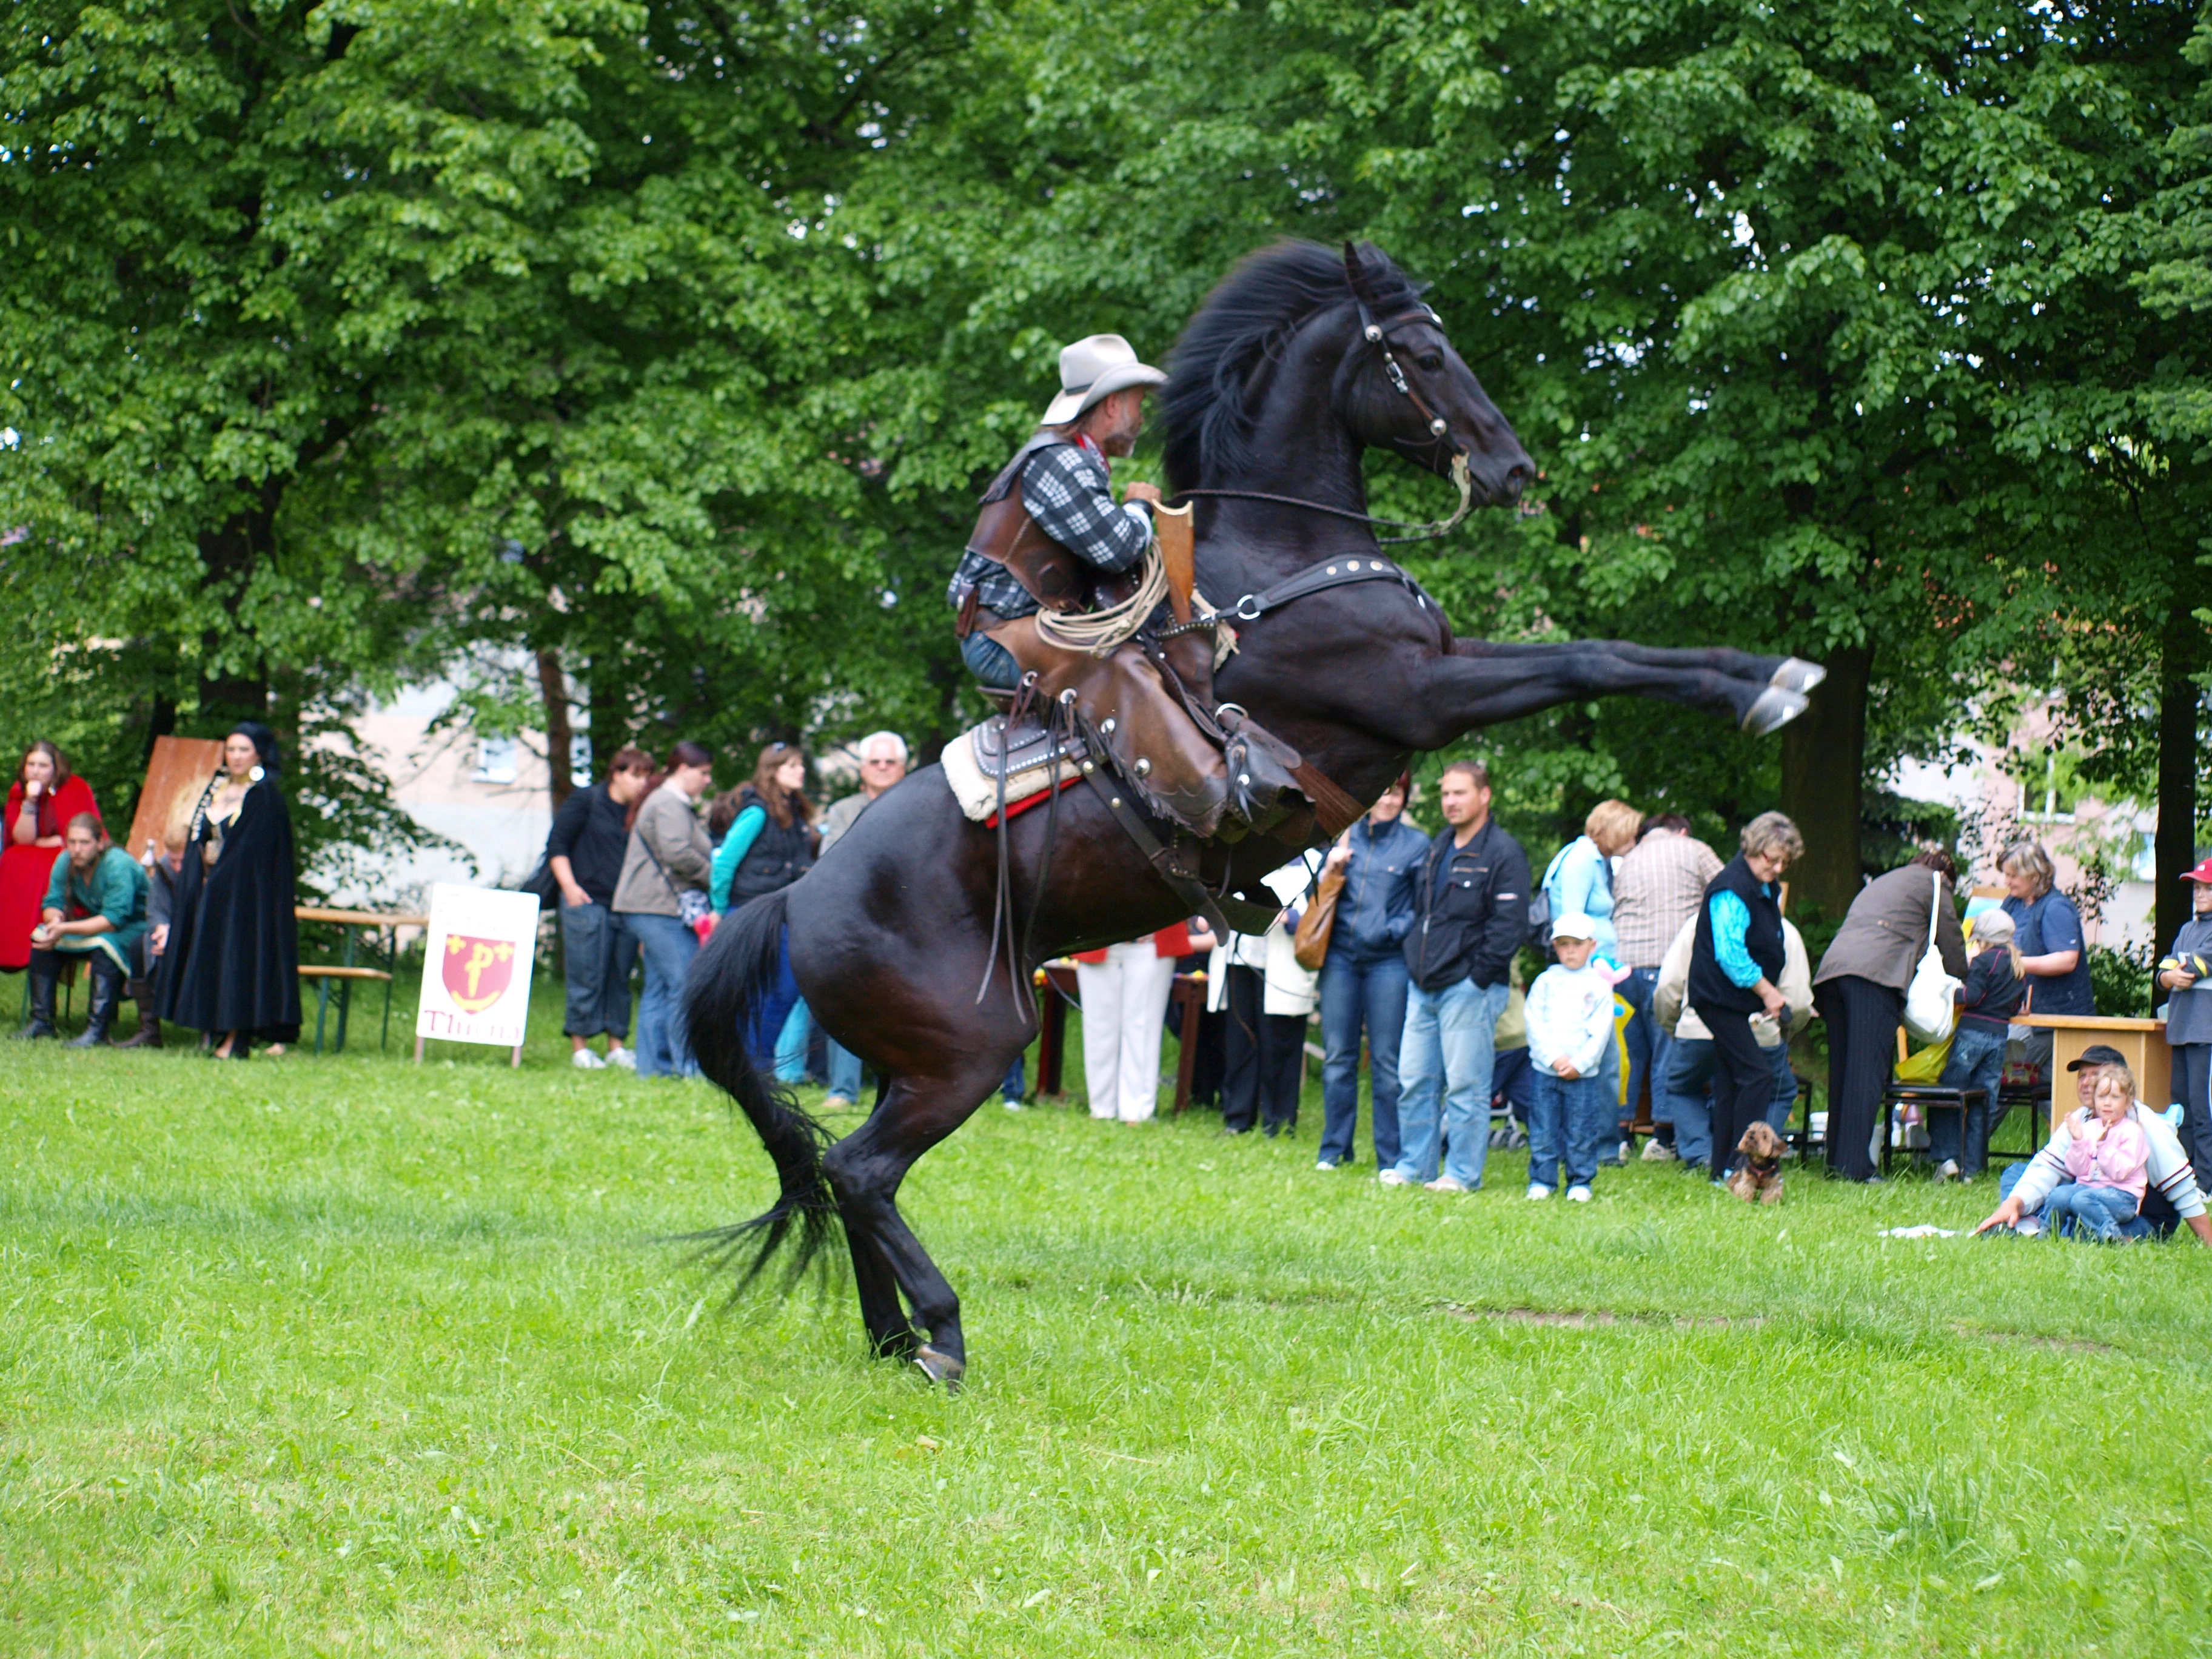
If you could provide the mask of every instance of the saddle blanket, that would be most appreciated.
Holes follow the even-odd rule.
[[[995,718],[963,733],[945,747],[939,760],[948,783],[967,818],[987,824],[994,822],[1001,796],[996,774],[1000,765],[1001,722]],[[1020,806],[1040,803],[1054,774],[1042,732],[1026,726],[1012,733],[1012,769],[1006,775],[1004,799],[1011,817]],[[1080,780],[1079,766],[1085,752],[1080,744],[1061,750],[1057,774],[1061,788]]]

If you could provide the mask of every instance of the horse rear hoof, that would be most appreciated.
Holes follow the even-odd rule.
[[[964,1364],[951,1356],[926,1344],[916,1349],[913,1355],[914,1363],[934,1382],[943,1385],[949,1393],[959,1391],[964,1374]]]
[[[1809,702],[1802,693],[1771,685],[1762,691],[1741,719],[1741,729],[1757,737],[1770,734],[1804,712]]]
[[[1825,680],[1827,671],[1822,665],[1792,657],[1784,660],[1771,677],[1770,685],[1786,690],[1808,695]]]

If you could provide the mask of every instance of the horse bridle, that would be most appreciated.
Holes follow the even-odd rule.
[[[1376,538],[1379,546],[1439,538],[1457,526],[1472,507],[1471,482],[1464,451],[1455,456],[1453,475],[1462,494],[1458,507],[1447,519],[1428,521],[1399,521],[1323,502],[1273,493],[1230,489],[1192,489],[1176,492],[1170,500],[1176,502],[1197,497],[1223,497],[1264,501],[1296,507],[1376,526],[1413,531],[1414,535]],[[1439,443],[1444,439],[1449,425],[1411,386],[1389,345],[1387,331],[1408,322],[1428,322],[1442,330],[1442,319],[1425,303],[1378,323],[1364,299],[1354,298],[1363,339],[1378,349],[1387,376],[1395,390],[1411,402]]]
[[[1373,319],[1364,301],[1355,298],[1364,338],[1378,348],[1387,374],[1396,392],[1408,398],[1426,422],[1432,436],[1441,441],[1448,430],[1448,421],[1436,414],[1407,380],[1388,343],[1387,330],[1408,322],[1426,321],[1443,330],[1442,319],[1425,303],[1378,325]]]

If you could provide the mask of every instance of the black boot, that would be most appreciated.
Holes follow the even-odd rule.
[[[115,1040],[111,1045],[119,1048],[158,1048],[162,1046],[160,1023],[155,1012],[154,981],[149,978],[130,981],[126,987],[126,994],[137,1003],[139,1017],[139,1030],[132,1036]]]
[[[53,962],[51,952],[34,951],[28,972],[30,1016],[26,1024],[15,1035],[18,1039],[56,1038],[58,1035],[54,1022],[59,965]]]
[[[91,963],[91,988],[86,1030],[64,1045],[72,1048],[93,1048],[105,1045],[107,1032],[113,1021],[122,998],[123,973],[101,958],[94,957]]]

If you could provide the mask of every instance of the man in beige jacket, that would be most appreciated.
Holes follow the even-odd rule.
[[[686,741],[674,745],[669,771],[635,805],[621,875],[611,908],[639,941],[646,977],[638,1010],[637,1075],[696,1075],[682,1027],[682,988],[700,942],[692,923],[708,914],[708,890],[712,870],[712,848],[695,805],[711,783],[711,752],[701,744]]]

